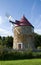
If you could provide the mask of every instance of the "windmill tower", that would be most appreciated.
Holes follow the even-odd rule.
[[[13,49],[19,50],[17,49],[25,50],[30,49],[34,49],[34,28],[32,24],[27,20],[25,16],[22,17],[20,21],[16,20],[12,21],[12,17],[8,15],[6,15],[8,18],[10,23],[11,22],[13,24],[14,28],[13,27],[14,32],[13,30],[14,36],[13,45]]]
[[[13,49],[34,49],[34,28],[32,24],[27,20],[25,16],[23,16],[20,21],[16,20],[15,23],[14,32],[14,36]],[[13,22],[12,21],[12,23],[13,23]]]

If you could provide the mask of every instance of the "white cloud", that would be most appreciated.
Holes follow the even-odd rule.
[[[0,25],[4,24],[9,20],[5,17],[7,16],[1,16],[0,14]]]
[[[0,28],[0,36],[12,36],[12,32],[2,28]]]
[[[0,25],[4,24],[5,21],[6,23],[6,17],[0,16]]]
[[[34,32],[40,34],[41,36],[41,29],[34,29]]]
[[[13,35],[13,33],[11,29],[12,29],[12,26],[10,27],[6,25],[5,25],[7,23],[7,20],[6,17],[2,17],[2,16],[0,16],[0,36],[12,36]],[[5,29],[4,27],[6,27]],[[10,30],[8,28],[10,28]],[[5,26],[4,26],[5,25]],[[7,28],[8,27],[8,28]],[[7,29],[7,30],[6,30]]]
[[[2,20],[3,20],[1,16],[0,17],[0,24],[2,24]]]

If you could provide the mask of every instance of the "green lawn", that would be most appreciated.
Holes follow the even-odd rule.
[[[41,59],[31,59],[29,60],[17,60],[5,61],[0,61],[0,65],[41,65]]]

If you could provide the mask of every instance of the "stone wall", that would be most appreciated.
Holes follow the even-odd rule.
[[[14,37],[13,48],[16,49],[20,49],[18,47],[18,43],[22,43],[22,49],[26,49],[30,48],[33,49],[34,47],[34,31],[31,31],[34,29],[30,26],[18,26],[20,27],[15,27],[14,30]]]

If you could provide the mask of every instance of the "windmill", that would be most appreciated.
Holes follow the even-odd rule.
[[[25,16],[24,16],[19,20],[14,20],[14,18],[8,14],[6,14],[6,16],[8,19],[11,24],[12,22],[13,28],[14,32],[13,30],[14,34],[14,38],[13,45],[13,49],[17,49],[15,50],[20,49],[28,49],[31,48],[29,49],[34,48],[34,39],[33,35],[34,31],[32,32],[32,28],[34,30],[34,28],[32,24],[27,20]]]
[[[14,29],[15,28],[17,33],[20,34],[20,33],[15,27],[18,23],[19,25],[19,21],[15,20],[14,19],[13,17],[8,14],[6,14],[6,16],[8,19],[11,24],[12,22],[13,28]],[[16,21],[17,21],[17,22],[16,23]]]

